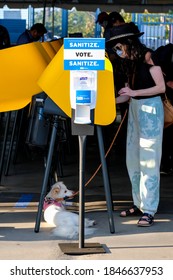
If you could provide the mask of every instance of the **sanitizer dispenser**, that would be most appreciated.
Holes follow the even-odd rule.
[[[70,94],[71,106],[75,111],[74,123],[79,124],[90,124],[91,120],[90,111],[95,108],[96,104],[97,82],[97,71],[93,71],[73,70],[74,71],[70,71]]]

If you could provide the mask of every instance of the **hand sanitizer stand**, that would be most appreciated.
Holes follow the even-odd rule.
[[[81,70],[64,71],[64,65],[60,63],[64,57],[63,48],[49,65],[49,66],[40,78],[39,83],[43,89],[65,113],[71,117],[72,123],[72,135],[78,135],[79,143],[79,223],[79,243],[63,243],[59,244],[62,251],[67,254],[81,254],[102,253],[106,252],[99,243],[84,243],[84,223],[85,205],[84,207],[85,197],[84,193],[85,191],[85,165],[86,145],[87,135],[94,135],[94,125],[96,125],[102,169],[105,192],[107,204],[109,224],[111,233],[115,233],[113,217],[111,194],[104,149],[101,125],[111,124],[115,117],[115,106],[113,82],[113,78],[111,64],[107,59],[106,64],[106,71],[89,70],[79,69]],[[53,73],[55,65],[59,65],[59,70],[57,76]],[[63,95],[57,95],[56,90],[62,87]],[[99,81],[105,81],[100,86],[97,79],[99,74]],[[37,220],[36,233],[38,230],[39,224]],[[81,37],[79,41],[83,42]],[[56,78],[59,74],[59,80]],[[95,41],[91,38],[91,42]]]
[[[86,147],[87,135],[94,135],[94,110],[96,105],[97,85],[97,71],[78,71],[71,71],[70,76],[70,85],[71,90],[70,94],[71,98],[72,114],[72,135],[78,135],[79,145],[79,244],[62,243],[59,245],[61,249],[64,253],[72,254],[99,253],[105,253],[104,248],[98,243],[84,243],[84,237],[85,195],[85,169]],[[109,218],[110,232],[113,233],[115,232],[114,228],[114,224],[112,210],[112,205],[109,181],[106,162],[105,157],[104,147],[101,127],[97,125],[97,134],[99,146],[100,155],[102,166],[103,177]]]

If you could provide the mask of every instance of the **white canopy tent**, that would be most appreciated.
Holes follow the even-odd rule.
[[[80,11],[96,11],[97,8],[100,8],[100,10],[110,11],[110,12],[115,10],[119,12],[122,8],[127,12],[143,12],[146,8],[150,12],[156,13],[167,12],[170,10],[173,10],[173,0],[92,0],[63,0],[8,0],[0,0],[0,8],[6,5],[10,8],[26,8],[30,5],[33,7],[57,7],[70,10],[74,7]]]

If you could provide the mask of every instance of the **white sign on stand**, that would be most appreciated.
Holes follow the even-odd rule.
[[[65,38],[64,41],[64,70],[104,70],[105,68],[105,38]]]
[[[97,70],[105,70],[105,38],[64,38],[64,70],[70,70],[70,94],[71,106],[75,111],[75,116],[74,123],[83,124],[87,124],[91,123],[91,118],[90,114],[92,109],[94,109],[96,105],[97,87]]]

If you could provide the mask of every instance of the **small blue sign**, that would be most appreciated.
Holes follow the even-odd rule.
[[[91,91],[89,90],[76,90],[76,104],[90,104],[91,102]]]
[[[64,41],[64,70],[104,70],[105,68],[105,39],[103,38],[65,38]]]
[[[64,38],[64,49],[96,49],[96,50],[101,49],[105,49],[105,39],[103,38]]]
[[[104,70],[105,68],[105,60],[74,60],[64,60],[64,70]]]

